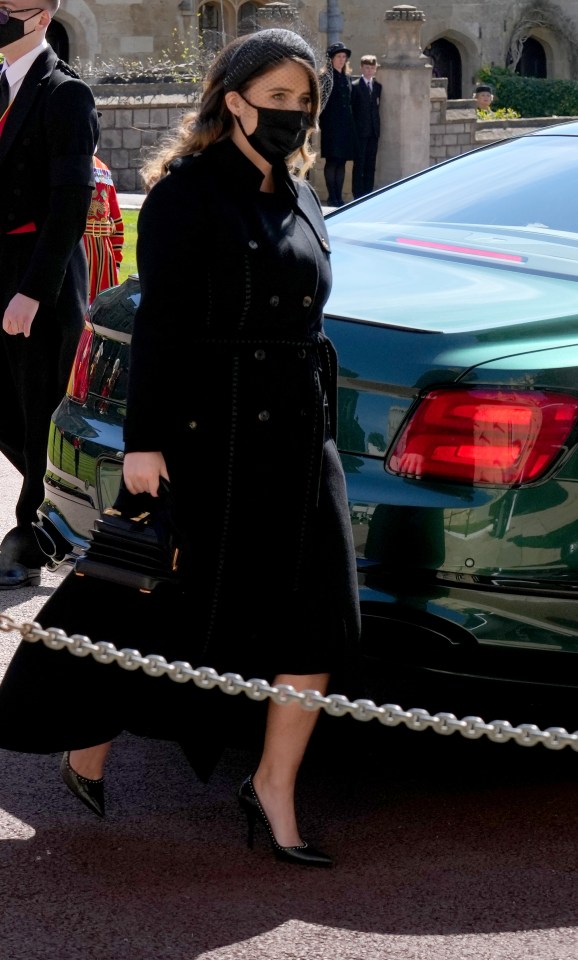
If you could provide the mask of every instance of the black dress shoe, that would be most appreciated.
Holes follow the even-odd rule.
[[[329,856],[311,846],[306,842],[300,845],[283,847],[279,844],[274,835],[270,822],[263,809],[254,788],[251,775],[241,785],[237,795],[239,803],[247,818],[248,832],[248,845],[252,850],[255,824],[258,819],[268,832],[271,847],[276,858],[285,862],[307,866],[324,867],[330,867],[334,864]]]
[[[31,568],[17,561],[6,561],[0,564],[0,590],[15,589],[31,586],[38,586],[40,583],[40,567]]]
[[[92,779],[81,776],[70,766],[68,750],[63,754],[60,766],[60,772],[65,783],[74,795],[96,815],[102,819],[105,815],[104,786],[104,779]]]

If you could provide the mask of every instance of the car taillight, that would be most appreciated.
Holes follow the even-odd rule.
[[[546,391],[513,391],[474,388],[470,389],[440,389],[429,392],[418,405],[396,441],[393,451],[386,461],[386,467],[392,472],[405,476],[460,482],[511,485],[535,481],[546,473],[565,448],[578,417],[578,398]]]
[[[85,324],[76,352],[75,358],[72,367],[66,392],[70,398],[80,403],[85,403],[87,399],[88,395],[90,375],[90,360],[93,337],[93,331],[91,326]]]

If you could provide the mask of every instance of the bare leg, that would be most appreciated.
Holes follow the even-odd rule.
[[[294,799],[295,782],[304,754],[318,717],[319,711],[305,711],[297,704],[289,706],[276,704],[269,701],[263,753],[258,767],[253,777],[253,783],[262,806],[269,820],[278,843],[282,846],[294,846],[302,843],[296,821]],[[310,675],[277,675],[273,684],[289,684],[298,690],[313,689],[325,694],[330,674]]]
[[[74,772],[89,779],[100,779],[103,775],[104,763],[111,745],[110,741],[90,748],[69,751],[69,762]]]

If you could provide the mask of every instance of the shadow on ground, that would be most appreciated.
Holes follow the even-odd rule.
[[[257,752],[254,735],[227,750],[208,785],[198,782],[176,746],[125,735],[117,740],[107,771],[109,817],[100,824],[75,801],[58,779],[58,758],[0,752],[3,773],[0,795],[2,837],[0,880],[2,955],[11,960],[87,960],[191,960],[205,954],[226,958],[383,957],[383,937],[419,938],[574,927],[577,920],[575,894],[578,866],[576,815],[578,756],[569,749],[554,754],[539,746],[530,749],[414,732],[323,716],[302,773],[299,794],[303,832],[336,856],[336,865],[330,872],[297,868],[274,861],[262,835],[254,852],[246,849],[244,825],[235,800],[235,788],[255,763]]]

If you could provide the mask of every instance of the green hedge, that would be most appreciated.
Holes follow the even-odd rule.
[[[493,109],[510,107],[524,117],[559,117],[578,116],[578,82],[570,80],[552,80],[518,76],[505,68],[483,68],[479,73],[477,82],[490,84],[494,92]]]

